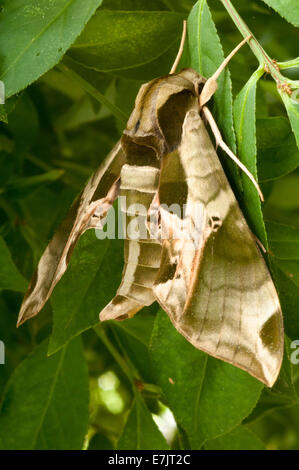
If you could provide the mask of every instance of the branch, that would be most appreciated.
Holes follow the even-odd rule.
[[[220,0],[223,5],[232,19],[238,29],[244,38],[248,37],[250,35],[252,36],[248,43],[252,51],[258,60],[260,64],[264,69],[268,73],[270,73],[272,77],[276,82],[279,88],[283,88],[282,84],[285,84],[292,87],[295,84],[291,80],[283,76],[280,72],[279,68],[289,68],[276,63],[275,61],[271,59],[255,37],[254,36],[244,21],[236,10],[232,4],[230,0]],[[298,66],[298,58],[293,61],[289,61],[295,63],[295,61]]]

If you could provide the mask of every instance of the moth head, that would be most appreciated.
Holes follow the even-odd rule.
[[[135,107],[130,117],[123,135],[122,141],[126,148],[134,142],[134,144],[145,146],[154,150],[158,159],[162,158],[166,154],[173,151],[179,146],[181,138],[183,122],[187,111],[194,108],[198,109],[199,104],[198,96],[206,80],[192,69],[183,69],[181,72],[156,79],[142,86],[137,96],[135,103]]]

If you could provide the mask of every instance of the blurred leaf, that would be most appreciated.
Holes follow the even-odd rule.
[[[80,338],[76,339],[60,352],[50,358],[46,356],[47,348],[47,341],[43,342],[34,352],[23,361],[14,372],[9,381],[4,394],[0,417],[0,448],[5,450],[50,449],[54,450],[62,449],[69,450],[82,448],[84,437],[88,422],[88,403],[89,399],[87,370]]]
[[[136,67],[151,62],[166,52],[179,37],[183,16],[177,13],[165,11],[114,11],[100,9],[92,19],[87,27],[71,49],[69,53],[72,58],[82,64],[100,71],[114,71]]]
[[[213,440],[207,441],[204,447],[208,450],[261,450],[265,449],[265,447],[261,440],[244,426],[238,426],[230,432]]]
[[[265,181],[281,177],[293,171],[299,164],[299,152],[291,128],[287,119],[281,116],[279,117],[275,117],[260,119],[257,120],[257,136],[258,158],[257,162],[258,166],[259,181]]]
[[[136,396],[125,427],[121,435],[117,446],[117,450],[164,450],[169,448],[164,438],[158,429],[150,413],[141,397]]]
[[[62,177],[64,170],[52,170],[38,175],[16,179],[11,181],[8,186],[3,191],[8,194],[11,198],[15,198],[22,197],[26,196],[36,189],[37,187],[53,182]]]
[[[13,262],[9,251],[2,237],[0,237],[0,290],[7,289],[21,292],[25,291],[27,284],[26,280],[23,277],[19,272]]]
[[[176,11],[188,11],[192,8],[194,4],[194,0],[163,0],[164,4],[169,7],[169,9]]]
[[[15,96],[8,99],[4,102],[6,103],[0,105],[0,121],[5,122],[3,123],[8,123],[8,116],[13,110],[19,98],[19,96]]]
[[[173,42],[167,50],[152,61],[136,67],[124,69],[113,71],[113,75],[124,78],[137,81],[148,82],[154,78],[163,76],[168,74],[177,55],[178,50],[180,42],[179,38],[181,33],[182,27],[182,23],[180,29],[178,29],[178,33],[177,40]]]
[[[239,424],[252,410],[256,404],[262,388],[262,384],[245,372],[229,364],[209,356],[193,347],[172,325],[166,313],[160,310],[156,318],[151,344],[152,365],[156,377],[157,383],[161,388],[178,424],[186,431],[192,449],[200,449],[205,441],[226,433]]]
[[[115,83],[116,93],[116,102],[119,107],[124,113],[125,115],[129,116],[133,110],[135,104],[135,100],[143,81],[131,80],[133,79],[118,78]],[[124,129],[119,129],[122,130]]]
[[[1,27],[0,38],[0,54],[2,60],[0,78],[6,84],[6,96],[10,97],[26,87],[59,62],[62,56],[75,40],[97,8],[103,0],[87,0],[83,2],[79,0],[37,0],[32,4],[25,0],[6,0],[0,14]]]
[[[206,78],[211,77],[224,60],[224,53],[209,9],[206,0],[199,0],[194,6],[188,18],[188,37],[191,60],[191,66]],[[232,89],[230,74],[227,66],[218,79],[218,88],[215,94],[214,99],[216,106],[214,116],[217,123],[223,134],[224,139],[234,153],[236,149],[236,142],[233,124]],[[225,162],[234,178],[235,183],[240,185],[239,178],[239,174],[236,165],[227,159]]]
[[[256,119],[255,112],[256,86],[257,82],[263,73],[263,69],[258,69],[251,77],[235,99],[234,108],[234,116],[237,139],[238,147],[238,157],[246,166],[257,180],[256,153]],[[260,200],[257,190],[244,172],[241,172],[241,176],[243,185],[243,194],[242,201],[244,204],[244,211],[252,228],[265,247],[267,247],[267,241]]]
[[[142,379],[147,382],[153,382],[154,378],[150,367],[145,367],[145,364],[150,364],[149,350],[149,346],[154,323],[155,317],[152,313],[158,310],[157,304],[153,304],[152,306],[142,309],[134,318],[119,322],[112,322],[111,326],[113,330],[117,335],[126,354],[129,356],[130,360],[138,370]]]
[[[36,140],[39,132],[39,119],[37,111],[32,101],[27,93],[23,93],[21,98],[19,98],[8,118],[8,127],[14,139],[16,151],[25,152]]]
[[[65,57],[63,63],[59,67],[64,73],[81,86],[84,91],[89,94],[94,101],[99,103],[104,106],[125,126],[127,120],[127,116],[118,108],[117,104],[113,104],[110,99],[101,92],[98,87],[94,86],[91,81],[86,80],[84,77],[85,74],[81,74],[76,72],[74,66],[77,63],[68,57]],[[81,68],[84,69],[84,67]]]
[[[285,339],[285,352],[283,361],[279,376],[276,382],[272,388],[265,387],[262,392],[260,399],[255,409],[245,422],[250,422],[259,418],[267,412],[286,407],[290,407],[298,403],[298,398],[294,384],[294,374],[293,367],[290,361],[290,351],[288,338]]]
[[[299,230],[293,227],[280,224],[268,221],[266,224],[267,232],[271,250],[277,258],[282,259],[294,259],[299,261]]]
[[[299,236],[299,230],[292,227],[271,222],[267,222],[267,230],[271,252],[270,258],[274,276],[279,294],[283,312],[286,331],[290,338],[295,339],[299,338],[299,320],[298,313],[299,291],[299,256],[298,252]]]
[[[299,27],[299,7],[298,3],[293,0],[263,0],[267,5],[271,7],[289,22],[295,26]]]
[[[123,261],[123,243],[119,240],[100,240],[96,238],[94,230],[90,230],[81,237],[75,249],[67,271],[53,292],[51,299],[53,310],[53,332],[50,340],[49,353],[53,354],[72,338],[89,328],[99,323],[99,313],[109,302],[114,296],[120,283]]]
[[[163,0],[151,0],[150,2],[147,0],[103,0],[102,7],[103,9],[116,10],[126,10],[131,11],[138,10],[145,11],[152,10],[154,11],[163,10],[164,3]]]
[[[299,148],[299,104],[297,99],[296,103],[292,98],[292,96],[290,96],[282,90],[278,89],[280,95],[283,101],[286,108],[293,132],[295,136],[298,148]]]

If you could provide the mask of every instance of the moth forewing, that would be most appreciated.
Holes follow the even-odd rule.
[[[55,286],[66,270],[73,250],[78,240],[85,230],[97,226],[106,214],[114,200],[118,196],[119,188],[118,181],[120,177],[120,172],[122,167],[125,162],[125,155],[122,149],[120,142],[118,142],[90,179],[80,196],[76,199],[70,210],[51,240],[41,258],[22,303],[18,319],[18,326],[38,314],[50,296]]]
[[[279,373],[283,355],[283,332],[282,315],[278,297],[268,269],[232,192],[202,119],[197,111],[189,110],[184,121],[181,144],[178,149],[188,188],[187,205],[198,205],[204,208],[204,216],[199,220],[202,225],[195,243],[187,232],[182,235],[186,243],[178,245],[176,239],[163,241],[162,256],[163,261],[153,289],[156,297],[179,332],[195,347],[245,370],[269,386],[273,385]]]

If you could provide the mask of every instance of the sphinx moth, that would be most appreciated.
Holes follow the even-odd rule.
[[[106,215],[114,200],[120,195],[128,201],[124,209],[127,230],[138,215],[138,230],[147,233],[143,238],[127,235],[124,244],[124,266],[121,284],[114,298],[100,313],[100,320],[121,320],[132,317],[145,306],[157,300],[168,315],[177,330],[195,347],[245,370],[267,385],[272,386],[279,373],[283,352],[283,325],[280,304],[269,270],[233,194],[207,130],[207,122],[215,135],[217,144],[223,147],[248,175],[259,190],[257,183],[224,143],[206,104],[217,89],[217,77],[235,51],[208,81],[190,68],[155,79],[141,87],[136,99],[135,107],[120,140],[89,181],[44,252],[22,303],[18,321],[18,326],[37,314],[50,296],[53,289],[67,268],[74,246],[85,230],[103,225]],[[174,203],[182,210],[176,213],[169,209]]]

